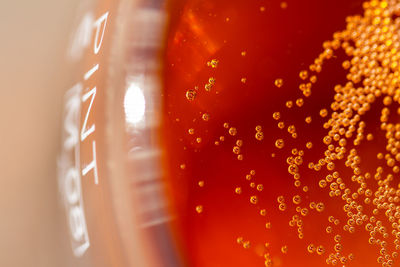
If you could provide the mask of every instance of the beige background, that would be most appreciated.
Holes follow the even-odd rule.
[[[59,140],[62,96],[67,87],[65,70],[63,64],[67,41],[78,0],[0,0],[0,41],[0,169],[0,266],[9,267],[43,267],[52,266],[63,267],[68,265],[64,254],[69,248],[68,240],[64,240],[63,218],[59,214],[60,206],[57,198],[56,171],[56,158]]]

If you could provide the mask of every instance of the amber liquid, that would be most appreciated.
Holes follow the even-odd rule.
[[[323,41],[332,40],[332,33],[346,29],[346,16],[363,14],[362,1],[335,0],[279,1],[211,1],[192,0],[174,4],[166,52],[164,103],[164,129],[163,134],[168,156],[166,161],[170,194],[176,216],[177,235],[188,266],[323,266],[327,264],[341,266],[378,266],[381,246],[369,244],[370,235],[365,229],[367,221],[355,226],[352,233],[343,229],[350,218],[343,208],[346,203],[341,196],[329,196],[329,185],[322,189],[318,182],[332,172],[324,165],[319,172],[307,167],[309,163],[318,161],[326,149],[323,139],[329,130],[322,127],[332,114],[331,104],[336,93],[334,87],[338,84],[346,85],[346,71],[342,66],[343,61],[351,58],[340,48],[323,65],[322,72],[313,74],[309,67],[323,50]],[[362,159],[360,167],[363,173],[370,172],[373,176],[380,165],[376,157],[377,152],[385,152],[385,133],[378,128],[382,102],[379,98],[362,118],[366,122],[365,133],[373,133],[374,139],[357,146],[357,153]],[[345,166],[347,154],[354,145],[349,140],[345,159],[335,161],[335,170],[352,193],[356,192],[360,185],[352,180],[353,170]],[[293,147],[304,152],[299,170],[302,185],[294,186],[295,179],[288,171],[287,157],[291,156]],[[316,74],[318,81],[312,86],[312,95],[306,98],[298,87],[303,82],[299,75],[301,70],[307,70],[310,76]],[[388,242],[386,249],[391,252],[396,251],[390,224],[382,211],[375,217],[383,222],[390,236],[385,239],[377,234],[377,238]],[[363,207],[363,213],[372,216],[373,205],[364,204],[364,197],[356,199]],[[298,136],[294,139],[286,128],[290,125],[295,125]],[[295,214],[301,219],[301,232],[296,221],[294,227],[289,224]],[[262,126],[263,140],[256,139],[256,126]],[[244,142],[237,155],[233,150],[238,139]],[[374,193],[378,183],[372,178],[368,186]],[[278,139],[284,140],[284,146],[281,150],[275,145]],[[323,209],[311,208],[312,203],[323,203]],[[280,209],[278,199],[283,195],[285,207]],[[214,78],[216,83],[205,90],[210,78]],[[303,98],[305,104],[299,107],[296,103],[297,98]],[[280,111],[280,120],[275,120],[271,114]],[[325,117],[320,115],[320,110],[325,108],[329,114]],[[228,132],[232,126],[238,131],[234,136]],[[286,126],[281,129],[276,125],[283,120]],[[300,196],[301,203],[294,203],[294,196]],[[286,102],[292,100],[294,105],[290,108],[286,107]],[[304,122],[307,116],[312,116],[312,123]],[[282,79],[283,85],[275,86],[278,78]],[[307,141],[313,143],[311,150],[306,147]],[[304,217],[301,212],[305,207],[308,211]],[[253,169],[256,175],[248,176]],[[391,185],[398,188],[395,180]],[[317,253],[318,246],[324,248]]]

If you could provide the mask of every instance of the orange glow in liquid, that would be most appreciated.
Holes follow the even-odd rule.
[[[188,265],[193,266],[320,266],[326,265],[349,266],[395,266],[400,245],[400,193],[398,180],[400,161],[400,123],[398,118],[400,71],[399,13],[400,6],[393,1],[210,1],[191,0],[174,7],[166,54],[164,102],[164,138],[168,154],[169,188],[177,217],[176,222]]]

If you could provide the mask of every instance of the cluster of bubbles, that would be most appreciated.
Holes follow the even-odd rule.
[[[323,43],[323,52],[318,55],[308,69],[300,71],[299,98],[285,102],[286,109],[302,108],[311,96],[313,87],[318,81],[318,75],[323,69],[326,62],[335,57],[338,50],[342,50],[348,58],[342,62],[341,67],[347,71],[346,83],[333,86],[334,94],[333,100],[328,107],[319,110],[319,116],[325,121],[322,126],[326,134],[320,141],[324,147],[323,152],[316,161],[303,164],[306,151],[313,149],[319,140],[308,140],[304,145],[305,151],[296,147],[285,149],[285,143],[290,143],[282,137],[277,137],[274,144],[280,153],[290,151],[286,158],[289,173],[293,178],[293,185],[297,191],[287,203],[282,195],[277,198],[279,212],[288,212],[288,204],[293,205],[296,212],[289,221],[289,226],[297,228],[298,239],[304,239],[304,226],[307,216],[313,211],[325,216],[326,212],[326,204],[319,201],[311,201],[304,205],[305,199],[301,194],[307,194],[309,188],[302,180],[302,170],[319,172],[325,170],[329,173],[322,178],[315,181],[320,190],[327,191],[327,195],[332,198],[337,198],[347,220],[343,221],[328,215],[328,225],[325,229],[325,233],[332,236],[332,250],[320,244],[312,243],[304,244],[307,252],[321,256],[326,255],[325,262],[330,265],[344,265],[355,258],[353,253],[344,254],[342,236],[334,228],[353,235],[357,228],[363,229],[370,235],[368,243],[378,248],[377,262],[384,267],[392,266],[400,248],[400,184],[394,182],[394,176],[400,172],[400,123],[389,123],[390,114],[393,114],[393,106],[400,104],[400,20],[400,3],[394,0],[371,0],[363,3],[364,15],[346,17],[346,29],[333,33],[333,39]],[[358,148],[362,143],[374,141],[374,134],[366,132],[367,123],[362,118],[381,97],[383,107],[380,112],[379,128],[386,138],[385,145],[377,155],[378,162],[382,162],[374,173],[364,171],[361,167],[362,156]],[[237,139],[238,130],[227,122],[222,125],[226,129],[228,137],[236,139],[231,151],[239,160],[243,160],[243,139]],[[251,170],[245,177],[250,187],[257,190],[249,198],[250,204],[258,206],[264,186],[254,182],[256,170]],[[286,129],[292,139],[297,139],[299,135],[295,124],[286,124],[281,112],[275,111],[271,116],[280,130]],[[194,101],[198,93],[198,88],[186,90],[187,101]],[[255,139],[261,141],[265,138],[261,125],[256,125]],[[341,162],[353,173],[349,176],[342,174],[336,165]],[[263,254],[265,266],[274,266],[269,252]],[[215,78],[210,77],[204,88],[207,92],[215,85]],[[248,249],[251,243],[238,236],[237,243]],[[279,88],[284,86],[284,80],[278,77],[273,84]],[[219,60],[213,59],[206,64],[212,68],[217,68]],[[241,195],[244,189],[238,185],[234,190],[234,194]],[[280,253],[287,254],[289,250],[287,245],[283,245]],[[203,206],[198,204],[195,208],[197,213],[203,213]],[[201,115],[204,121],[209,121],[210,116],[207,112]],[[309,125],[313,121],[311,116],[306,116],[304,122]],[[225,141],[225,136],[220,136],[215,145]],[[267,216],[267,210],[262,209],[258,212],[262,216]],[[266,230],[273,227],[268,220],[265,224]],[[192,136],[195,130],[191,128],[187,132]],[[198,186],[203,187],[205,181],[199,181]],[[240,82],[245,83],[247,78],[242,78]],[[266,243],[264,248],[268,249],[270,243]],[[282,3],[281,7],[286,9],[287,5]],[[400,115],[400,107],[395,114]],[[247,55],[244,50],[241,55]]]
[[[398,255],[400,248],[400,190],[397,183],[393,183],[394,177],[400,170],[400,123],[390,123],[389,119],[393,105],[400,104],[400,18],[400,2],[388,0],[379,1],[373,0],[364,2],[364,16],[353,16],[346,19],[347,25],[346,30],[334,33],[333,40],[324,42],[323,46],[324,50],[307,69],[300,71],[299,76],[303,82],[298,86],[305,98],[311,97],[313,84],[317,83],[317,74],[321,72],[326,61],[334,57],[336,50],[342,49],[350,59],[343,61],[342,66],[347,72],[347,82],[343,85],[339,84],[333,87],[335,92],[334,99],[329,108],[324,108],[319,111],[320,117],[327,119],[323,126],[327,133],[321,141],[327,147],[319,160],[307,164],[308,168],[317,172],[325,168],[330,173],[317,182],[320,189],[327,188],[329,197],[338,197],[343,201],[342,208],[348,218],[342,225],[342,230],[351,234],[355,233],[356,228],[362,226],[370,234],[369,243],[378,247],[377,262],[384,266],[394,266],[394,260]],[[383,131],[386,139],[385,152],[377,153],[377,158],[383,161],[374,174],[363,171],[360,164],[363,155],[359,153],[358,147],[364,142],[374,140],[374,134],[365,132],[367,124],[362,118],[379,98],[383,98],[379,129]],[[326,257],[326,264],[343,265],[354,258],[353,254],[343,255],[343,245],[341,235],[337,234],[333,236],[333,251]],[[300,158],[295,157],[293,153],[286,159],[289,165],[288,172],[295,178],[294,187],[301,187],[300,164],[296,164],[296,158],[301,162]],[[343,162],[354,173],[350,177],[342,176],[336,166],[337,162]],[[294,215],[289,223],[290,226],[298,226],[299,239],[303,238],[300,227],[303,223],[299,215]],[[326,249],[310,243],[307,247],[308,252],[323,255]],[[325,203],[310,202],[310,208],[320,212],[325,211]],[[286,128],[293,138],[297,138],[295,125],[290,125]],[[285,142],[284,138],[278,138],[275,143],[276,148],[283,149]],[[295,210],[305,217],[309,213],[298,205]],[[334,225],[341,225],[339,220],[329,216],[328,221]],[[298,107],[303,107],[305,100],[299,97],[295,102]],[[272,114],[273,120],[281,120],[280,111]],[[300,197],[296,194],[293,198],[293,204],[300,205]],[[313,149],[313,141],[308,141],[305,145],[307,149]],[[283,83],[282,79],[277,79],[274,86],[281,87]],[[294,105],[290,99],[285,105],[290,110]],[[328,235],[334,231],[331,225],[325,228]],[[284,121],[279,121],[278,128],[283,129],[285,125]],[[312,120],[310,116],[304,119],[308,125]],[[303,191],[307,193],[307,188],[303,186]],[[366,210],[372,210],[371,215]],[[352,190],[355,184],[357,188]]]

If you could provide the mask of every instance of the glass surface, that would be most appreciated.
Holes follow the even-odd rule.
[[[64,150],[60,159],[60,188],[65,200],[73,247],[76,256],[86,258],[96,266],[322,266],[326,264],[344,266],[395,266],[400,243],[400,190],[398,185],[400,136],[399,111],[399,47],[400,5],[395,1],[322,1],[318,0],[296,1],[128,1],[94,3],[82,12],[80,28],[70,55],[78,77],[66,99]]]

